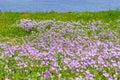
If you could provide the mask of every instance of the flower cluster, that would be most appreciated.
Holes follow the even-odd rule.
[[[22,28],[23,28],[28,32],[31,30],[33,30],[31,29],[37,25],[37,22],[35,21],[33,21],[29,19],[21,19],[20,22],[19,26]]]
[[[101,21],[97,21],[89,22],[86,25],[79,22],[68,21],[68,22],[57,21],[47,20],[38,22],[30,20],[21,20],[21,25],[26,27],[27,28],[28,28],[28,24],[31,24],[32,27],[37,26],[36,29],[37,27],[38,32],[31,35],[23,38],[23,44],[21,45],[12,46],[12,43],[0,44],[1,52],[1,57],[3,58],[7,56],[14,57],[17,65],[19,69],[23,69],[24,68],[27,75],[31,69],[34,68],[38,69],[39,67],[43,70],[38,70],[39,73],[34,73],[39,77],[54,79],[60,79],[83,80],[97,80],[102,79],[115,80],[119,79],[120,73],[120,48],[118,36],[117,32],[113,32],[115,31],[108,29],[110,28],[106,28],[107,24],[103,24]],[[29,28],[28,31],[32,28]],[[29,69],[27,71],[26,68],[27,68]]]

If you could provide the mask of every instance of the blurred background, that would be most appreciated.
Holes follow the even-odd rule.
[[[23,12],[27,12],[42,11],[53,11],[51,10],[62,12],[77,11],[98,11],[118,9],[120,8],[120,0],[0,0],[0,10],[3,11],[8,11]]]

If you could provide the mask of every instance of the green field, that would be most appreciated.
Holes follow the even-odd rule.
[[[57,12],[53,11],[49,12],[0,12],[0,80],[120,80],[120,10],[108,10],[110,11],[90,12]]]
[[[104,22],[112,22],[113,26],[115,24],[117,19],[120,19],[120,11],[118,10],[113,11],[111,9],[110,11],[106,11],[94,12],[67,12],[61,13],[52,11],[50,12],[20,12],[22,13],[18,12],[0,12],[0,35],[4,36],[5,37],[14,37],[18,36],[19,37],[24,36],[29,34],[27,33],[23,30],[24,31],[20,31],[20,29],[15,26],[17,25],[13,25],[17,22],[16,21],[24,18],[27,19],[43,20],[53,20],[68,21],[84,21],[86,22],[94,20],[100,20]]]

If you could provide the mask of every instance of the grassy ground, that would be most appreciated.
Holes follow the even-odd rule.
[[[72,20],[73,21],[80,21],[82,20],[88,22],[86,21],[96,20],[100,20],[104,22],[108,22],[112,21],[112,25],[113,24],[117,21],[116,20],[120,18],[120,11],[118,10],[114,10],[116,11],[109,10],[111,11],[107,11],[93,12],[70,12],[60,13],[52,11],[50,12],[20,12],[22,13],[16,12],[0,12],[0,35],[6,37],[17,37],[15,36],[21,37],[27,35],[29,35],[29,33],[26,33],[25,30],[22,30],[22,31],[13,24],[15,24],[17,20],[19,20],[23,18],[26,18],[38,20],[52,20],[56,19],[54,20],[68,21]]]
[[[120,11],[118,10],[114,11],[110,10],[111,11],[89,12],[70,12],[60,13],[52,11],[50,12],[14,12],[0,12],[0,80],[8,80],[6,79],[15,80],[64,80],[62,79],[69,80],[89,80],[90,77],[91,79],[92,80],[120,80],[120,45],[120,41],[119,37],[120,33],[119,27],[120,29]],[[32,22],[32,20],[35,20],[36,22],[35,27],[38,32],[34,32],[34,28],[33,30],[32,28],[33,32],[28,32],[24,29],[22,29],[16,25],[17,21],[21,20],[20,19],[28,19],[26,20],[32,19],[30,23],[28,22],[30,25]],[[41,21],[41,20],[48,20],[52,21],[50,22],[45,21],[45,25],[44,23],[43,25],[44,21],[39,24],[37,23]],[[75,20],[75,22],[80,21],[80,23],[74,23]],[[27,22],[23,20],[23,24],[25,22]],[[43,78],[47,76],[47,78],[43,79]],[[69,21],[67,22],[65,24],[65,21]],[[119,20],[119,22],[116,21]]]

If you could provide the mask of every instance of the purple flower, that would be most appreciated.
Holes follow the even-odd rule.
[[[110,74],[106,73],[102,74],[109,79],[107,80],[112,80],[112,78]]]
[[[50,71],[48,70],[47,69],[44,75],[44,78],[48,78],[50,75]]]

